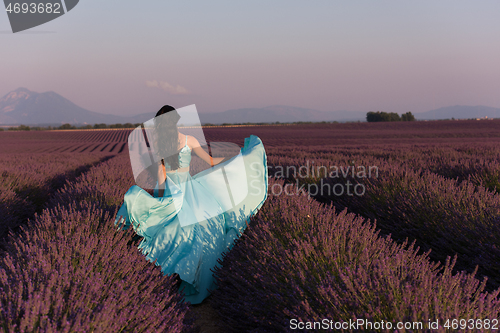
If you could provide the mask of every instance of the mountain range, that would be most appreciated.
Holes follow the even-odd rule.
[[[141,123],[153,118],[156,112],[145,113],[130,117],[97,113],[80,107],[55,92],[36,93],[25,88],[19,88],[8,93],[0,99],[0,125],[60,125],[66,123],[77,125],[103,123],[107,124],[126,123]],[[311,109],[280,105],[274,105],[262,108],[251,108],[237,109],[216,113],[199,113],[201,124],[210,123],[214,124],[231,123],[261,123],[312,121],[316,122],[323,121],[366,121],[366,111],[341,111],[327,112]],[[448,119],[479,118],[484,117],[493,118],[500,117],[500,109],[483,106],[463,106],[457,105],[414,114],[417,120],[436,119]]]
[[[419,120],[426,120],[449,119],[453,118],[458,119],[483,118],[483,117],[492,118],[500,118],[500,108],[496,108],[485,106],[470,106],[457,105],[453,106],[444,107],[429,111],[415,114],[415,118]]]
[[[223,123],[255,123],[260,122],[265,123],[311,121],[315,122],[326,121],[347,121],[366,120],[366,113],[354,111],[343,111],[327,112],[311,109],[280,105],[274,105],[262,108],[248,108],[229,110],[217,113],[200,113],[200,119],[202,123],[222,124]]]
[[[99,113],[87,110],[78,106],[62,96],[54,92],[37,93],[24,88],[19,88],[8,93],[0,99],[0,124],[23,124],[27,125],[62,124],[66,123],[73,124],[87,124],[104,123],[108,124],[121,123],[136,123],[146,121],[149,116],[141,115],[133,117],[125,117]]]

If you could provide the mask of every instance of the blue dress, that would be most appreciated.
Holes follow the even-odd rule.
[[[246,139],[239,155],[192,176],[187,172],[167,172],[165,191],[160,199],[156,188],[153,196],[135,184],[125,194],[123,204],[117,214],[115,225],[119,222],[122,216],[125,220],[125,228],[131,225],[137,234],[144,237],[138,247],[145,255],[147,259],[161,266],[163,274],[177,273],[182,281],[179,289],[183,291],[185,300],[195,304],[201,303],[216,286],[211,270],[218,265],[217,260],[221,258],[224,251],[229,251],[233,243],[244,231],[250,218],[262,205],[267,197],[268,181],[266,154],[261,139],[253,135]],[[179,169],[189,166],[191,159],[191,150],[186,144],[179,153]]]

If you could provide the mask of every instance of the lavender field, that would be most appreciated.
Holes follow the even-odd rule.
[[[411,322],[481,319],[482,326],[472,329],[459,327],[453,331],[492,331],[493,319],[500,317],[500,120],[476,120],[390,123],[305,124],[300,125],[215,128],[205,128],[206,139],[241,144],[251,134],[261,137],[267,153],[270,178],[268,199],[215,272],[219,287],[202,305],[213,310],[210,325],[199,317],[199,307],[183,303],[176,290],[178,283],[177,276],[162,276],[159,267],[147,262],[135,247],[138,241],[131,231],[118,231],[112,223],[126,191],[135,184],[129,162],[127,143],[128,130],[24,132],[0,132],[0,250],[0,332],[278,332],[301,331],[290,327],[290,321],[311,322],[326,318],[336,321],[363,319],[374,321]],[[431,332],[427,329],[408,328],[397,332]],[[388,329],[367,329],[376,332],[396,332]],[[442,327],[432,333],[449,331]]]

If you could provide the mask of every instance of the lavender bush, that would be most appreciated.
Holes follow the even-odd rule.
[[[22,154],[2,154],[2,159],[0,163],[0,240],[4,239],[10,229],[14,232],[37,212],[41,212],[50,196],[54,194],[56,190],[64,185],[66,181],[73,180],[92,166],[110,157],[100,154],[80,154],[76,155],[64,154]]]
[[[307,161],[316,164],[309,167],[310,172],[315,167],[322,166],[377,165],[381,170],[385,164],[409,167],[415,170],[431,171],[446,178],[471,181],[476,185],[485,187],[492,191],[498,191],[500,187],[500,146],[493,142],[484,142],[471,148],[469,144],[460,143],[435,146],[429,145],[395,146],[390,145],[365,147],[366,148],[352,147],[346,148],[337,146],[274,148],[268,149],[269,155],[274,158],[272,165],[305,166]]]
[[[64,208],[59,207],[36,217],[36,226],[9,240],[9,250],[0,262],[1,318],[3,332],[135,332],[156,331],[181,332],[183,328],[182,321],[188,306],[180,302],[180,295],[173,289],[175,281],[174,276],[163,276],[158,267],[146,262],[136,249],[127,246],[127,233],[117,234],[113,224],[113,217],[90,204],[86,210],[76,209],[74,204]]]
[[[345,212],[338,213],[331,207],[325,206],[306,196],[271,196],[253,220],[244,235],[224,258],[219,269],[215,271],[219,287],[214,293],[211,304],[225,321],[228,331],[267,332],[279,332],[293,331],[289,320],[316,321],[327,318],[337,321],[361,318],[374,321],[421,321],[425,323],[430,319],[475,318],[497,318],[500,313],[499,289],[492,293],[484,292],[485,280],[481,283],[470,274],[462,273],[453,275],[452,270],[455,260],[448,259],[445,265],[430,262],[427,255],[417,255],[418,249],[406,243],[398,245],[388,237],[380,237],[373,224],[365,222],[361,217]],[[447,331],[442,326],[438,333]]]
[[[136,247],[128,245],[133,235],[132,231],[118,231],[114,223],[114,215],[126,189],[120,183],[120,179],[129,185],[128,168],[122,168],[124,158],[116,158],[105,162],[82,175],[74,182],[67,183],[50,201],[41,215],[36,215],[29,228],[8,239],[8,248],[0,263],[0,274],[1,302],[0,321],[5,332],[143,332],[156,331],[179,332],[192,330],[192,321],[185,319],[189,304],[181,302],[182,296],[177,290],[177,276],[163,276],[159,268],[146,260]]]
[[[123,196],[130,187],[135,184],[133,175],[129,163],[129,157],[125,154],[121,154],[110,160],[104,162],[97,168],[93,168],[79,177],[77,181],[68,183],[52,196],[48,203],[49,206],[66,205],[74,201],[78,202],[92,202],[98,207],[109,212],[110,214],[119,208],[123,202]]]
[[[383,234],[392,234],[393,238],[402,243],[407,237],[426,251],[432,248],[431,259],[441,261],[444,265],[447,256],[459,255],[455,269],[472,272],[479,264],[479,275],[489,277],[487,289],[492,290],[500,286],[499,265],[500,260],[499,243],[500,226],[498,220],[500,206],[496,187],[499,181],[500,163],[500,148],[490,144],[479,145],[473,149],[460,144],[441,147],[424,146],[418,147],[382,147],[350,149],[331,147],[275,150],[268,160],[272,165],[270,173],[279,176],[279,168],[304,168],[302,175],[308,173],[307,178],[284,173],[287,181],[297,183],[307,189],[309,184],[325,190],[319,193],[310,192],[317,200],[327,203],[332,202],[340,210],[347,207],[350,211],[378,221],[378,225]],[[378,177],[360,178],[348,172],[346,176],[339,172],[337,176],[329,174],[331,166],[350,168],[376,166],[379,173]],[[365,192],[362,196],[343,194],[339,195],[332,190],[337,185],[343,186],[347,183],[364,185]]]
[[[499,222],[500,204],[500,195],[491,192],[480,186],[476,186],[471,182],[448,179],[428,171],[418,172],[408,168],[395,166],[386,168],[377,179],[349,179],[354,183],[363,183],[367,192],[362,196],[346,196],[318,195],[317,199],[324,202],[332,202],[339,209],[347,208],[351,211],[377,221],[378,226],[384,234],[391,234],[393,238],[401,242],[408,238],[412,240],[416,239],[419,246],[425,251],[432,249],[430,256],[433,260],[445,261],[447,256],[459,254],[456,269],[472,272],[479,266],[479,274],[488,276],[488,291],[500,287],[500,226]],[[326,178],[319,182],[319,186],[326,184],[331,186],[345,179]]]

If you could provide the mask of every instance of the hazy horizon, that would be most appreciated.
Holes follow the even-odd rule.
[[[496,42],[500,33],[500,2],[491,0],[479,3],[460,1],[424,1],[408,3],[383,1],[374,2],[320,1],[314,2],[292,1],[234,3],[230,1],[146,4],[142,2],[123,1],[117,4],[89,0],[79,3],[72,11],[48,23],[20,33],[12,34],[6,12],[0,14],[1,65],[0,97],[21,86],[39,93],[54,91],[83,108],[100,113],[127,116],[150,112],[167,103],[177,107],[196,104],[200,113],[283,105],[327,111],[374,111],[418,113],[454,105],[481,105],[500,108],[500,65],[500,44]]]

